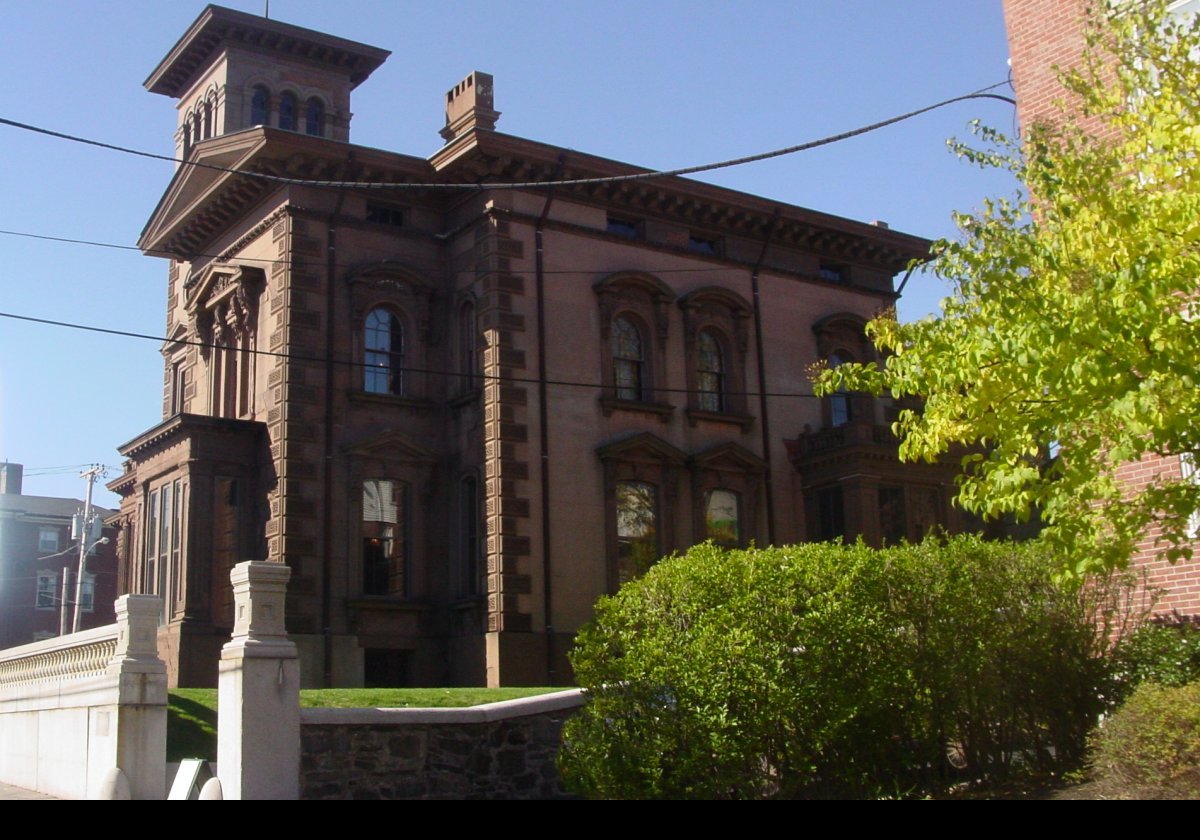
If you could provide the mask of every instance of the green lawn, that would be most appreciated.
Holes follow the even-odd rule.
[[[300,691],[300,706],[307,708],[426,708],[465,707],[558,691],[563,689],[546,687],[492,688],[456,688],[314,689]],[[168,761],[199,757],[212,760],[216,758],[217,689],[176,689],[169,692],[167,746]]]

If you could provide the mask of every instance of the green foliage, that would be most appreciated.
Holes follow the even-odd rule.
[[[1113,788],[1136,798],[1200,799],[1200,681],[1181,686],[1166,686],[1148,682],[1137,688],[1124,705],[1096,731],[1093,741],[1094,749],[1093,768],[1102,789]]]
[[[579,634],[572,660],[578,682],[589,691],[589,704],[566,725],[560,767],[569,786],[594,797],[711,797],[912,796],[938,793],[960,777],[1004,776],[1017,764],[1046,770],[1077,761],[1108,688],[1107,668],[1094,618],[1104,585],[1085,588],[1055,584],[1052,563],[1035,546],[992,543],[961,537],[876,551],[860,545],[810,544],[778,549],[727,551],[707,544],[665,561],[597,606],[596,618]]]
[[[167,760],[174,762],[189,758],[216,759],[217,729],[216,689],[174,689],[168,692],[167,741]]]
[[[873,321],[868,330],[885,357],[884,366],[843,365],[820,375],[816,388],[826,395],[842,388],[923,399],[923,412],[903,411],[896,426],[903,458],[928,460],[968,446],[958,500],[965,509],[985,517],[1042,515],[1047,538],[1060,548],[1074,574],[1122,565],[1150,523],[1160,524],[1165,554],[1173,560],[1190,555],[1188,516],[1200,507],[1200,483],[1164,475],[1132,493],[1115,479],[1119,465],[1149,456],[1196,457],[1200,447],[1200,388],[1198,384],[1200,233],[1200,20],[1172,22],[1161,0],[1093,14],[1081,67],[1061,76],[1064,103],[1052,121],[1028,127],[1023,147],[990,130],[979,129],[986,149],[955,148],[972,163],[1011,169],[1035,198],[988,201],[979,214],[958,216],[961,240],[937,242],[932,269],[954,286],[938,317],[901,325],[888,315]]]
[[[1200,679],[1200,627],[1187,624],[1147,623],[1122,640],[1115,653],[1117,671],[1126,690],[1131,691],[1143,682],[1153,682],[1161,685],[1178,687]]]

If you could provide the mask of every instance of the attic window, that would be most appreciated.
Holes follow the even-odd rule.
[[[607,223],[606,228],[608,233],[628,239],[636,239],[639,235],[639,224],[635,221],[611,215],[607,216]]]
[[[849,285],[849,274],[847,268],[841,265],[829,263],[821,263],[818,273],[818,276],[825,281],[842,285]]]
[[[366,222],[396,227],[403,227],[403,211],[398,208],[368,202],[366,210]]]
[[[716,256],[719,252],[718,242],[716,239],[693,233],[689,235],[688,247],[690,251],[697,253]]]

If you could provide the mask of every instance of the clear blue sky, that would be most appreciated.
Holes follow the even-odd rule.
[[[473,69],[494,74],[500,131],[649,167],[674,168],[792,145],[862,125],[1007,79],[1007,53],[1000,0],[802,0],[734,3],[609,0],[605,2],[435,3],[272,0],[271,17],[388,49],[394,54],[354,95],[353,142],[425,156],[439,148],[444,92]],[[142,82],[204,6],[180,0],[0,0],[5,21],[0,38],[0,116],[163,154],[172,153],[175,101],[145,92]],[[81,496],[78,468],[38,476],[39,468],[102,462],[120,472],[115,448],[161,419],[162,365],[158,342],[92,334],[0,318],[0,458],[27,465],[27,494]],[[870,135],[809,152],[701,176],[701,180],[864,221],[883,219],[897,229],[932,238],[955,235],[950,213],[978,207],[985,196],[1012,193],[1010,180],[957,161],[944,145],[948,136],[964,136],[973,117],[1011,133],[1013,108],[993,100],[954,105]],[[132,245],[172,175],[172,166],[0,127],[0,229]],[[165,329],[165,262],[128,251],[38,241],[0,234],[0,311],[158,335]],[[946,289],[932,278],[917,276],[906,290],[901,316],[914,319],[934,310]],[[227,0],[230,7],[261,14],[263,1]],[[116,505],[106,491],[97,500]]]

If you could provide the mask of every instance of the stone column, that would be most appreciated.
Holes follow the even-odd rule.
[[[124,595],[116,600],[115,609],[118,632],[117,646],[108,666],[108,673],[118,677],[117,719],[115,765],[127,779],[130,798],[142,800],[160,800],[165,799],[167,703],[167,681],[165,663],[158,657],[157,631],[161,602],[160,596]]]
[[[230,574],[235,598],[235,623],[231,640],[222,649],[219,671],[218,774],[225,799],[268,799],[293,800],[298,798],[300,742],[299,721],[299,666],[296,647],[286,636],[284,617],[286,587],[291,570],[282,563],[248,561],[236,565]]]

